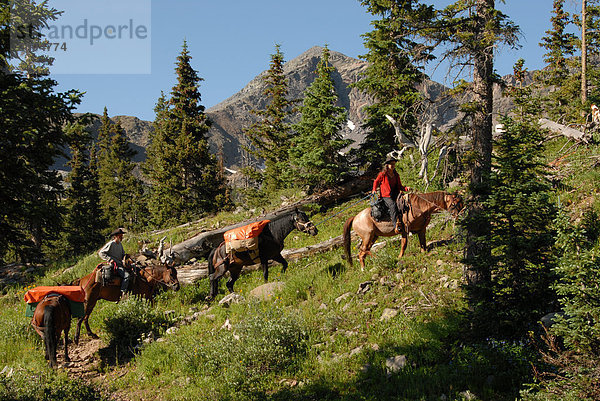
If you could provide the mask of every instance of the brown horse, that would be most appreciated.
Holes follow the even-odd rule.
[[[284,247],[284,239],[295,229],[313,236],[317,235],[318,231],[314,224],[310,221],[305,213],[297,209],[292,212],[269,222],[258,237],[258,255],[263,271],[264,281],[268,281],[268,263],[270,259],[282,264],[282,272],[286,271],[288,264],[281,254]],[[218,280],[229,270],[230,277],[226,285],[230,292],[233,292],[234,283],[238,279],[243,267],[257,263],[249,257],[248,252],[235,253],[229,256],[226,251],[225,242],[222,242],[219,246],[211,251],[208,260],[208,268],[210,287],[208,299],[212,299],[216,296],[218,288]]]
[[[408,194],[408,211],[402,214],[403,229],[401,233],[402,237],[399,258],[404,255],[407,245],[407,240],[409,232],[418,234],[422,253],[426,251],[426,228],[430,221],[432,213],[447,209],[455,218],[464,206],[460,195],[447,193],[442,191],[436,192],[419,194],[415,193]],[[397,235],[394,230],[394,224],[390,221],[376,221],[371,217],[371,208],[367,208],[345,221],[343,232],[343,240],[346,259],[351,267],[352,261],[350,245],[350,232],[352,228],[362,240],[359,256],[362,271],[365,266],[365,257],[370,254],[370,250],[378,237],[389,237]],[[397,201],[399,205],[402,201],[400,196]]]
[[[64,331],[64,358],[66,362],[70,361],[68,354],[68,333],[70,329],[71,321],[71,312],[68,299],[64,295],[54,294],[50,294],[40,301],[36,307],[31,323],[38,334],[42,337],[45,347],[45,357],[48,361],[50,367],[54,368],[58,365],[56,357],[57,345],[62,332]]]
[[[92,332],[89,326],[88,320],[98,300],[102,299],[114,302],[119,301],[121,296],[120,285],[120,278],[116,279],[108,285],[102,285],[101,279],[97,273],[101,265],[99,265],[88,275],[80,279],[75,283],[80,285],[85,293],[85,315],[78,320],[76,328],[75,341],[78,345],[81,324],[84,323],[88,334],[93,338],[98,338],[98,336]],[[152,299],[158,290],[170,288],[175,291],[179,290],[180,285],[177,276],[177,270],[172,266],[161,264],[159,265],[152,265],[142,268],[135,274],[130,284],[130,294],[139,296],[148,299]]]

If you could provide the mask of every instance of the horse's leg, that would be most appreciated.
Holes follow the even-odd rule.
[[[426,234],[426,230],[427,229],[423,228],[424,229],[418,232],[418,236],[420,244],[421,252],[423,253],[427,251]]]
[[[70,330],[71,323],[71,319],[70,312],[67,317],[67,321],[66,326],[64,330],[64,358],[66,362],[70,362],[70,359],[68,355],[68,334]]]
[[[263,269],[263,274],[265,283],[266,282],[268,282],[268,259],[264,260],[266,259],[261,258],[261,265]]]
[[[226,260],[220,265],[215,269],[214,273],[210,274],[209,277],[210,287],[209,298],[213,298],[217,295],[218,289],[218,284],[219,280],[226,272],[226,271],[230,270],[230,263]]]
[[[376,241],[378,237],[371,231],[366,239],[362,237],[362,244],[359,251],[359,260],[361,267],[361,271],[365,271],[365,260],[366,256],[371,255],[370,249]]]
[[[93,310],[98,299],[97,297],[94,297],[89,299],[85,309],[85,314],[83,318],[82,319],[84,323],[88,335],[94,339],[98,339],[99,337],[94,333],[92,331],[89,325],[88,319]]]
[[[398,258],[399,259],[403,257],[407,247],[408,234],[407,233],[403,233],[402,235],[401,242],[401,249]]]
[[[232,293],[234,292],[234,286],[235,280],[236,282],[239,277],[242,269],[242,266],[235,265],[235,267],[230,267],[229,272],[230,270],[230,277],[227,282],[226,285],[231,294]]]
[[[278,253],[273,259],[273,260],[282,264],[282,273],[285,273],[286,269],[287,271],[288,264],[287,260],[280,254],[282,253]]]

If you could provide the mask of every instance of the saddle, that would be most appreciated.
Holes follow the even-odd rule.
[[[116,274],[116,265],[109,263],[101,263],[97,266],[96,275],[96,282],[100,282],[103,287],[114,286],[121,286],[122,278]],[[136,278],[140,274],[138,274],[138,268],[134,268],[130,271],[133,277],[129,284],[130,288]],[[138,266],[132,265],[136,267]]]
[[[374,220],[378,222],[385,221],[389,221],[390,219],[389,211],[385,203],[381,197],[376,200],[372,199],[370,203],[371,211],[371,215]]]
[[[378,198],[377,200],[371,200],[370,204],[371,210],[371,215],[375,221],[379,222],[384,221],[390,221],[390,216],[388,208],[382,198]],[[398,197],[396,203],[398,209],[399,217],[402,221],[402,217],[409,212],[410,208],[409,194],[405,194]]]

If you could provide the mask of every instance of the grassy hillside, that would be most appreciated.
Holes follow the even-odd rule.
[[[285,275],[279,266],[272,267],[269,281],[282,283],[277,291],[263,299],[251,296],[251,291],[264,283],[260,272],[245,273],[236,284],[236,292],[245,299],[226,308],[217,304],[227,293],[222,279],[217,301],[207,304],[208,283],[205,279],[174,292],[162,293],[153,305],[132,299],[116,304],[100,301],[89,322],[102,338],[102,348],[96,353],[92,370],[83,375],[68,369],[50,373],[44,361],[41,341],[29,326],[22,299],[26,288],[7,287],[0,299],[0,370],[5,366],[12,368],[12,375],[0,374],[0,399],[61,399],[57,386],[82,388],[80,399],[118,398],[136,400],[246,399],[289,400],[322,399],[341,400],[459,400],[463,399],[512,400],[533,380],[531,365],[537,355],[528,342],[472,341],[465,335],[467,306],[462,287],[462,243],[455,224],[447,214],[437,214],[431,222],[427,241],[439,244],[423,255],[419,251],[417,238],[410,238],[406,257],[398,261],[399,244],[396,238],[375,252],[363,273],[357,263],[350,269],[342,258],[341,249],[291,262]],[[600,211],[599,146],[573,147],[563,139],[556,139],[547,146],[547,161],[555,161],[557,200],[566,205],[575,221],[588,206]],[[344,220],[367,206],[366,201],[342,212],[353,200],[324,211],[315,206],[312,221],[319,222],[342,210],[340,215],[320,225],[317,238],[293,231],[286,242],[286,249],[318,243],[340,234]],[[99,260],[92,254],[67,270],[62,266],[49,267],[42,276],[34,278],[31,285],[65,283],[90,271]],[[216,216],[166,232],[176,243],[199,231],[245,219],[252,214],[247,211]],[[138,240],[157,241],[165,232],[129,235],[125,244],[127,252],[136,252]],[[416,181],[405,170],[402,180],[412,186]]]

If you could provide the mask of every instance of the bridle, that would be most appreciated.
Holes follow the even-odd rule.
[[[298,220],[297,216],[295,216],[294,219],[295,224],[297,229],[302,232],[309,233],[312,228],[316,228],[312,221],[302,222]]]
[[[163,280],[155,278],[154,278],[151,274],[149,278],[144,276],[140,273],[140,277],[143,277],[147,282],[153,286],[153,291],[156,287],[156,284],[161,284],[165,286],[174,290],[177,284],[176,283],[170,284]],[[153,268],[154,270],[154,266],[149,266],[147,267],[139,270],[143,271],[147,274],[149,273],[145,270],[149,267]],[[172,268],[170,267],[166,267],[170,269]]]

